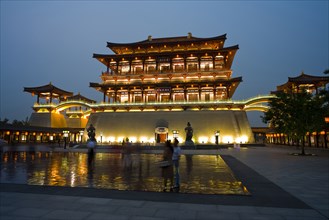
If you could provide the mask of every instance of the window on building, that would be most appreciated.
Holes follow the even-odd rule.
[[[136,96],[135,97],[135,102],[140,103],[138,102],[142,102],[142,96],[140,95]]]
[[[184,101],[184,94],[175,94],[174,96],[174,100],[177,101]]]
[[[189,94],[188,97],[188,101],[198,101],[198,94]]]
[[[148,102],[155,102],[156,100],[155,95],[148,95],[147,98]]]
[[[170,100],[170,95],[168,94],[164,94],[166,95],[161,95],[161,102],[169,102]]]

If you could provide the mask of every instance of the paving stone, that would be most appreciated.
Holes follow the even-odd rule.
[[[121,206],[138,207],[142,207],[144,205],[145,201],[133,200],[113,200],[109,201],[109,204],[112,205]]]
[[[96,204],[102,205],[109,204],[112,200],[112,199],[96,198],[80,198],[80,199],[76,201],[80,203]]]
[[[125,215],[136,216],[150,216],[148,217],[154,216],[157,210],[157,209],[145,207],[126,207],[125,206],[118,208],[115,212],[115,214]]]
[[[90,215],[91,215],[91,212],[77,211],[59,210],[54,210],[47,214],[48,215],[43,216],[43,218],[48,219],[65,219],[76,220],[74,219],[80,220],[85,218]]]
[[[217,207],[218,211],[222,212],[237,213],[243,213],[258,214],[257,208],[253,206],[228,206],[218,205]]]
[[[10,213],[15,216],[25,217],[41,217],[47,214],[52,211],[50,209],[46,209],[32,208],[19,208],[14,211],[14,212]]]
[[[201,220],[207,219],[208,220],[240,220],[240,218],[238,214],[236,213],[230,212],[232,213],[227,213],[216,211],[218,212],[209,211],[205,212],[199,211],[197,213],[196,219]]]
[[[94,213],[85,218],[87,220],[98,220],[107,219],[111,220],[109,219],[118,220],[126,220],[130,219],[130,217],[126,215],[119,215],[103,213]]]
[[[196,211],[188,210],[169,209],[160,209],[155,213],[155,217],[167,218],[174,219],[196,219],[197,213]]]
[[[168,218],[164,218],[152,217],[138,216],[134,216],[129,219],[130,220],[171,220]]]
[[[30,217],[24,217],[20,216],[18,219],[17,216],[12,216],[0,215],[1,219],[2,220],[40,220],[40,218]]]
[[[178,205],[179,209],[186,210],[203,211],[217,211],[217,207],[216,205],[212,205],[196,204],[189,204],[183,203]]]
[[[282,216],[278,215],[273,215],[257,214],[249,214],[241,213],[240,216],[240,220],[284,220],[286,219]]]
[[[84,204],[86,205],[82,205],[79,209],[80,210],[96,213],[112,213],[116,212],[117,209],[121,207],[120,206],[106,205]]]
[[[2,205],[1,203],[0,208],[0,216],[5,215],[7,213],[13,212],[17,207],[9,205]]]

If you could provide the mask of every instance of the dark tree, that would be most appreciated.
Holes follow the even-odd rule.
[[[325,113],[325,109],[323,104],[325,100],[320,96],[311,94],[305,91],[297,93],[289,93],[279,92],[275,95],[278,97],[274,99],[269,102],[270,110],[266,112],[262,118],[264,123],[269,123],[270,127],[274,128],[277,133],[283,133],[287,135],[297,141],[297,143],[302,143],[302,150],[301,154],[305,156],[305,143],[304,138],[307,132],[321,131],[324,127],[325,123],[324,118]]]

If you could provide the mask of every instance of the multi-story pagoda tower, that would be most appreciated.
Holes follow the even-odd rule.
[[[92,56],[105,65],[107,71],[101,72],[101,83],[90,83],[90,87],[95,88],[103,94],[103,103],[98,106],[90,116],[88,124],[93,124],[100,133],[111,142],[119,141],[127,137],[132,141],[146,142],[151,141],[159,143],[177,136],[184,142],[185,138],[184,128],[189,121],[194,129],[194,142],[201,143],[214,142],[216,132],[220,134],[220,142],[236,142],[254,141],[247,117],[243,107],[234,103],[230,100],[243,77],[232,77],[232,65],[235,54],[238,49],[238,45],[228,47],[224,47],[226,35],[209,38],[196,38],[189,32],[187,36],[164,38],[153,38],[149,36],[147,40],[133,43],[116,43],[108,42],[107,47],[112,50],[115,54],[96,54]]]

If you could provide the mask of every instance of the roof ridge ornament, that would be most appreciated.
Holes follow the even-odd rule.
[[[192,34],[193,33],[189,32],[188,33],[187,39],[188,37],[189,39],[192,38]]]
[[[149,35],[148,37],[148,41],[152,41],[152,35]]]

